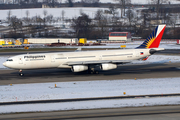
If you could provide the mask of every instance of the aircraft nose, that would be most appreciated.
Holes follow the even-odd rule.
[[[6,62],[5,63],[4,61],[3,66],[6,66]]]

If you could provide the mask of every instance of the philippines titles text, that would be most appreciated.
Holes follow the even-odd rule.
[[[45,58],[45,55],[39,55],[33,56],[29,55],[31,56],[24,56],[25,60],[26,58],[33,59],[40,59]]]

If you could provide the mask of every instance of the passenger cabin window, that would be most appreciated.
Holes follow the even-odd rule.
[[[5,61],[13,61],[13,59],[8,59]]]

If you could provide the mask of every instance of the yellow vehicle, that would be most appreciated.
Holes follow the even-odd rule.
[[[87,43],[87,39],[85,38],[80,38],[79,41],[79,43],[83,43],[83,44]]]
[[[0,39],[0,45],[6,44],[5,43],[5,41],[3,40],[1,41]]]
[[[24,39],[24,43],[22,44],[28,44],[28,39]]]
[[[24,49],[29,49],[29,47],[27,46],[25,46]]]
[[[22,45],[22,41],[21,43],[20,40],[15,40],[15,45]]]

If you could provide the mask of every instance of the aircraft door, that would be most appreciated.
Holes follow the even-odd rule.
[[[135,54],[136,57],[140,57],[140,52],[138,51],[136,51]]]
[[[55,62],[55,55],[52,55],[51,58],[51,62]]]
[[[102,60],[102,55],[100,55],[99,58],[99,60]]]
[[[23,59],[22,58],[24,57],[19,57],[19,64],[23,64]]]

